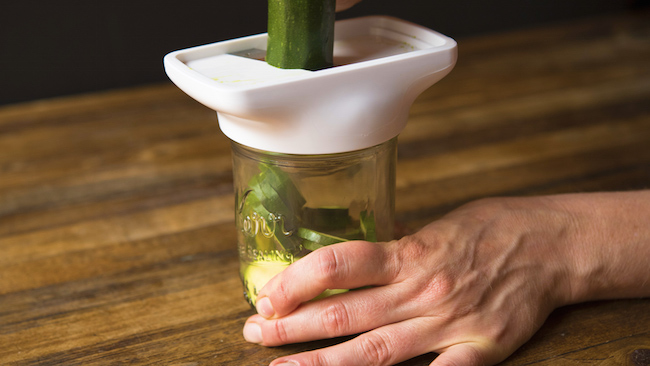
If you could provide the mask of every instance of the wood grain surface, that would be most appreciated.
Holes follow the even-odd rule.
[[[234,221],[230,145],[217,126],[215,114],[169,84],[4,106],[0,111],[0,365],[266,365],[276,357],[343,341],[339,339],[270,348],[247,344],[240,333],[244,322],[253,312],[243,298],[239,279]],[[407,128],[399,138],[396,215],[401,233],[412,232],[463,203],[482,197],[648,188],[650,184],[650,13],[622,14],[541,28],[459,40],[459,61],[453,73],[416,99]],[[502,365],[650,365],[650,298],[588,303],[557,309],[533,338]],[[402,365],[428,365],[436,355],[428,353]]]

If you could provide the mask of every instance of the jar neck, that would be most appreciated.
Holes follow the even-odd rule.
[[[396,137],[377,145],[358,150],[329,154],[289,154],[266,151],[247,146],[239,143],[235,141],[231,141],[233,154],[247,158],[257,160],[263,162],[288,160],[297,162],[304,161],[312,162],[321,160],[332,161],[340,160],[345,161],[358,158],[366,157],[370,157],[385,151],[395,149],[397,144],[397,137]]]

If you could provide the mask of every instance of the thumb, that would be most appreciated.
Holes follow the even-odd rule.
[[[450,347],[439,355],[429,366],[488,366],[485,355],[484,355],[479,348],[470,344],[459,344]]]

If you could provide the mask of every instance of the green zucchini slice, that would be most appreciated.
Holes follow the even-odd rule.
[[[371,242],[377,242],[376,225],[375,226],[374,213],[372,212],[362,211],[360,214],[360,223],[361,231],[363,232],[365,240]]]

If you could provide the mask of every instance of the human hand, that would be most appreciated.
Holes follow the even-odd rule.
[[[280,358],[271,364],[276,366],[289,361],[296,365],[390,365],[429,352],[441,353],[431,365],[489,365],[503,360],[531,336],[554,308],[570,302],[571,286],[568,280],[572,267],[567,260],[569,243],[576,240],[579,226],[574,218],[551,200],[543,198],[483,200],[462,207],[411,236],[389,243],[347,242],[319,249],[293,264],[267,284],[259,294],[257,306],[259,314],[248,319],[244,332],[246,339],[252,342],[270,346],[362,333],[353,339],[331,347]],[[307,302],[328,288],[357,288],[371,285],[375,287],[353,291],[312,302]]]
[[[357,3],[361,1],[362,0],[337,0],[336,3],[336,11],[342,11],[347,9],[351,7]]]

